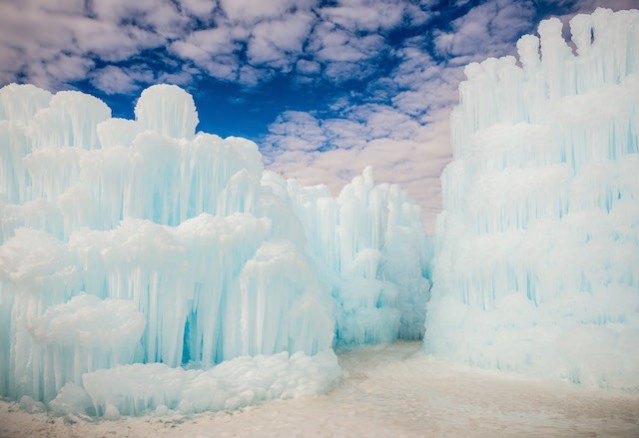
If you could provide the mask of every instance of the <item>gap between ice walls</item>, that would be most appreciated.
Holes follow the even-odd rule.
[[[332,347],[420,338],[424,330],[425,307],[430,287],[430,243],[423,231],[419,208],[397,185],[375,184],[368,168],[334,199],[325,186],[305,187],[263,169],[258,147],[248,140],[194,132],[199,119],[191,96],[176,86],[160,85],[144,90],[135,109],[135,120],[114,119],[104,102],[73,90],[53,94],[33,86],[13,84],[0,89],[0,243],[0,394],[20,402],[27,410],[48,407],[58,414],[88,414],[109,417],[177,410],[184,413],[235,408],[262,400],[291,397],[326,390],[339,379],[340,371]]]
[[[455,157],[442,174],[443,208],[437,223],[432,295],[429,301],[425,348],[439,357],[487,368],[496,368],[594,386],[639,390],[639,12],[598,9],[591,15],[576,15],[570,22],[573,50],[562,37],[562,23],[556,18],[540,23],[539,38],[528,34],[518,41],[519,65],[512,56],[466,66],[467,80],[460,85],[460,103],[451,114],[451,136]]]

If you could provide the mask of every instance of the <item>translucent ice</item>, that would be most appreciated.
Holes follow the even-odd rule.
[[[308,204],[302,198],[317,192],[264,171],[257,145],[245,139],[194,132],[199,119],[191,96],[176,86],[154,86],[144,91],[135,108],[136,120],[111,119],[109,107],[97,99],[77,92],[49,93],[31,86],[10,85],[0,90],[0,260],[0,394],[18,400],[44,401],[56,413],[98,414],[110,418],[151,411],[231,409],[257,401],[326,390],[340,372],[331,348],[335,342],[352,343],[377,342],[420,335],[428,289],[428,243],[421,229],[418,207],[396,186],[374,186],[370,170],[357,179],[336,199],[324,192]]]
[[[145,90],[140,97],[135,109],[136,118],[141,130],[151,130],[173,138],[193,138],[198,121],[198,117],[192,96],[177,86],[171,85],[158,85]]]
[[[570,20],[576,54],[561,37],[561,22],[555,18],[539,24],[540,39],[528,34],[517,43],[521,67],[510,57],[489,60],[466,67],[467,80],[460,85],[460,103],[450,116],[454,159],[442,175],[444,209],[438,220],[432,298],[429,304],[425,345],[440,356],[485,367],[500,368],[602,386],[639,389],[639,226],[639,11],[596,10],[592,15],[579,15]]]
[[[292,199],[293,209],[301,220],[307,235],[309,249],[322,273],[322,278],[329,284],[338,305],[337,324],[337,342],[342,345],[387,342],[400,338],[419,339],[423,335],[424,311],[430,288],[430,241],[426,238],[421,221],[419,208],[398,185],[375,184],[370,166],[342,190],[338,198],[332,198],[326,186],[302,187],[293,180],[286,182],[286,189]],[[284,191],[283,182],[271,173],[267,182],[279,193]]]
[[[133,302],[129,300],[110,299],[102,300],[93,295],[80,294],[65,303],[49,307],[43,315],[27,322],[27,328],[35,342],[32,352],[34,358],[43,357],[45,362],[40,369],[34,369],[33,372],[42,376],[43,384],[44,400],[51,400],[67,382],[82,383],[82,374],[96,370],[132,362],[146,323],[144,315],[136,310]]]

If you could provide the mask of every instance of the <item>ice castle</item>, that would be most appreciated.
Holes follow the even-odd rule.
[[[325,186],[306,187],[263,169],[257,146],[248,140],[196,132],[198,117],[192,97],[178,86],[158,85],[143,91],[131,120],[112,118],[110,109],[96,98],[70,90],[53,94],[29,85],[8,85],[0,93],[0,394],[30,407],[46,403],[53,412],[106,416],[232,409],[258,401],[326,391],[341,375],[333,347],[424,337],[425,349],[445,359],[604,387],[639,389],[639,12],[599,9],[591,15],[576,15],[571,21],[572,43],[564,41],[559,19],[541,22],[538,37],[526,35],[518,43],[519,58],[492,59],[465,67],[467,80],[460,85],[460,103],[450,116],[454,159],[442,175],[444,207],[437,224],[432,292],[430,288],[431,248],[422,228],[419,208],[397,185],[375,184],[369,168],[333,197]]]
[[[518,41],[519,62],[513,56],[471,64],[465,68],[467,80],[459,86],[460,102],[451,115],[451,137],[455,156],[442,175],[444,207],[437,224],[432,296],[429,304],[425,348],[441,357],[489,368],[497,368],[598,386],[639,389],[639,11],[597,10],[591,15],[577,15],[570,21],[571,45],[562,38],[562,23],[555,18],[541,22],[537,36],[527,35]]]
[[[429,294],[429,242],[422,228],[419,208],[398,186],[374,183],[370,168],[346,186],[337,199],[324,187],[305,187],[264,170],[257,146],[244,138],[226,138],[195,131],[199,119],[191,96],[176,86],[160,85],[144,90],[135,107],[135,120],[111,118],[111,110],[95,97],[72,91],[50,93],[30,85],[9,85],[0,90],[0,358],[0,395],[45,403],[58,412],[75,412],[111,416],[178,409],[184,412],[236,408],[256,401],[327,389],[340,375],[332,346],[393,341],[398,338],[419,338],[423,333],[425,305]]]

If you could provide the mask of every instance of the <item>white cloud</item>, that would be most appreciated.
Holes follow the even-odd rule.
[[[253,87],[260,83],[265,81],[271,78],[274,74],[272,70],[264,69],[257,68],[247,64],[240,67],[238,74],[237,81],[241,85],[249,87]]]
[[[364,123],[358,122],[352,120],[332,118],[322,122],[323,133],[326,137],[326,146],[334,148],[338,147],[343,149],[361,148],[365,146],[367,139],[370,135],[369,129]]]
[[[3,75],[5,77],[14,76],[9,80],[14,80],[19,76],[23,76],[27,82],[53,90],[64,88],[66,83],[82,79],[87,76],[94,66],[94,58],[99,58],[105,61],[118,61],[132,56],[141,50],[158,46],[164,42],[164,38],[151,31],[144,30],[128,24],[123,25],[86,17],[85,2],[59,1],[42,3],[25,1],[12,3],[4,2],[0,4],[0,47],[11,47],[11,50],[0,50],[0,63],[6,66]],[[11,52],[19,52],[17,63]]]
[[[0,61],[0,83],[7,84],[16,81],[16,71],[22,70],[24,63],[23,65],[22,55],[19,51],[13,48],[0,45]]]
[[[157,34],[129,25],[121,25],[89,19],[78,19],[74,25],[74,37],[80,52],[88,55],[92,54],[105,61],[116,62],[125,60],[137,54],[142,50],[157,47],[163,45],[165,40]]]
[[[306,75],[313,75],[318,74],[321,70],[320,64],[314,61],[304,60],[306,59],[299,59],[296,64],[296,68],[297,72]]]
[[[250,62],[254,64],[263,64],[283,70],[288,71],[302,52],[303,44],[307,37],[314,19],[311,14],[304,12],[289,14],[277,20],[262,21],[253,28],[247,51]]]
[[[231,28],[221,26],[219,27],[195,31],[188,36],[185,42],[211,55],[220,54],[230,54],[238,49],[238,45],[232,36]]]
[[[56,56],[46,64],[46,71],[51,76],[62,82],[65,82],[79,80],[86,77],[87,73],[94,65],[93,61],[76,55],[67,55],[62,53]]]
[[[513,42],[520,35],[532,29],[535,12],[534,3],[530,0],[492,0],[471,9],[466,15],[454,20],[451,24],[452,30],[448,32],[435,31],[435,45],[439,54],[452,57],[464,57],[464,63],[474,60],[480,60],[490,56],[501,56],[515,52]]]
[[[76,14],[82,14],[85,10],[85,0],[49,0],[41,5],[42,9],[48,12],[53,13]],[[38,4],[35,1],[27,2],[28,3]]]
[[[137,88],[133,79],[122,70],[121,68],[113,66],[108,66],[94,73],[91,80],[94,85],[108,94],[121,94],[133,92]]]
[[[376,181],[400,184],[422,207],[424,226],[429,233],[433,233],[436,216],[441,209],[441,189],[439,179],[441,172],[450,159],[450,147],[448,143],[448,112],[437,115],[437,119],[427,126],[421,128],[415,140],[397,140],[389,138],[382,138],[364,142],[356,147],[331,149],[325,152],[302,152],[298,150],[288,150],[281,154],[273,157],[268,167],[298,180],[307,185],[326,184],[331,188],[334,194],[338,194],[342,187],[367,166],[373,165]],[[362,127],[357,125],[356,130]]]
[[[244,25],[250,25],[265,19],[272,19],[280,17],[295,10],[300,10],[309,9],[314,2],[311,0],[270,0],[266,1],[262,0],[219,0],[220,6],[225,13],[229,20],[240,23]]]
[[[379,55],[381,51],[387,48],[386,44],[382,36],[375,34],[360,36],[338,28],[334,25],[328,22],[322,22],[316,26],[309,45],[309,51],[315,54],[316,58],[320,61],[356,62],[375,57]]]
[[[353,32],[363,31],[366,32],[376,32],[382,30],[389,30],[401,24],[408,4],[401,1],[377,1],[343,1],[340,6],[332,7],[326,7],[321,9],[321,15],[323,19],[330,21]]]
[[[230,29],[223,27],[218,28],[199,30],[192,33],[183,40],[176,41],[169,46],[170,51],[184,60],[189,60],[210,75],[219,79],[232,81],[236,79],[240,66],[240,61],[235,53],[240,47],[239,43],[233,38]]]
[[[188,14],[203,20],[209,19],[211,15],[215,6],[215,0],[180,0],[180,4],[183,10]]]
[[[296,111],[286,111],[278,116],[275,122],[269,126],[269,134],[266,138],[266,144],[273,147],[272,152],[278,154],[285,150],[304,150],[309,151],[314,150],[323,145],[326,139],[320,124],[319,120],[309,113]]]
[[[332,62],[327,64],[323,72],[324,74],[324,78],[336,83],[343,82],[349,80],[362,80],[375,73],[376,67],[370,63],[364,62]]]
[[[459,83],[463,78],[463,68],[459,67],[432,67],[426,76],[428,79],[412,82],[409,88],[396,94],[392,99],[393,105],[404,113],[414,116],[420,116],[437,109],[450,107],[456,103],[458,98],[457,88]],[[403,76],[400,81],[405,79]]]
[[[127,94],[140,90],[140,84],[151,83],[154,79],[153,73],[147,69],[135,69],[129,68],[125,69],[114,66],[107,66],[92,73],[90,81],[97,87],[108,94]]]
[[[120,24],[126,24],[135,23],[138,27],[145,28],[149,28],[159,35],[166,38],[175,38],[183,35],[189,19],[177,9],[175,4],[169,0],[94,0],[92,3],[92,8],[97,17],[101,21],[105,21]]]

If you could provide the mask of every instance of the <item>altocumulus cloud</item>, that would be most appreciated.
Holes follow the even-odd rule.
[[[621,9],[636,7],[636,0],[460,0],[456,1],[412,0],[24,0],[0,2],[0,86],[13,82],[31,83],[50,90],[77,89],[99,95],[115,108],[125,99],[130,107],[143,87],[160,82],[176,83],[192,91],[199,106],[202,129],[214,131],[222,126],[206,118],[208,105],[216,105],[237,118],[240,125],[245,120],[257,120],[245,134],[260,143],[267,165],[307,184],[326,183],[336,191],[369,164],[374,165],[377,180],[402,184],[423,207],[426,228],[431,230],[440,207],[439,175],[451,156],[448,138],[448,114],[457,99],[457,88],[465,63],[514,53],[517,37],[534,31],[539,21],[551,14],[560,16],[564,22],[578,12],[589,12],[600,6]],[[204,89],[218,94],[215,102],[199,97]]]

